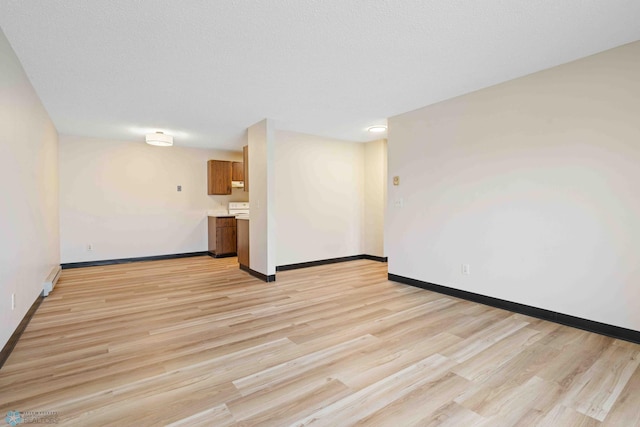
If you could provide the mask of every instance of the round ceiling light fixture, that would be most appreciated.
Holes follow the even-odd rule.
[[[375,125],[377,126],[372,126],[367,129],[369,133],[382,133],[386,131],[387,129],[387,127],[383,125]]]
[[[151,145],[158,146],[167,147],[173,145],[173,138],[171,135],[167,135],[162,132],[158,131],[154,133],[146,134],[145,137],[146,143]]]

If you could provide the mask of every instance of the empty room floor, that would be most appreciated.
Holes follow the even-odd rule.
[[[112,425],[257,426],[316,425],[429,426],[433,425],[474,426],[546,425],[551,426],[640,426],[640,345],[615,339],[388,281],[386,264],[362,260],[277,273],[277,282],[266,284],[239,270],[236,258],[190,258],[65,270],[54,292],[44,300],[0,373],[0,411],[55,411],[60,425],[99,426]]]

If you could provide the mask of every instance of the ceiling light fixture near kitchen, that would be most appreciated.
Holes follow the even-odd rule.
[[[372,126],[367,129],[369,133],[381,133],[386,131],[387,129],[387,127],[382,125],[375,125],[377,126]]]
[[[171,135],[167,135],[162,132],[158,131],[154,133],[146,134],[145,137],[146,143],[152,145],[165,147],[173,145],[173,138]]]

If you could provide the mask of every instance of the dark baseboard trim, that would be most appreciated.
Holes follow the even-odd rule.
[[[239,266],[241,270],[242,270],[259,279],[268,283],[269,282],[273,282],[277,279],[275,275],[268,275],[268,276],[254,270],[244,265],[240,264]]]
[[[362,254],[362,259],[364,259],[381,262],[385,263],[388,262],[388,257],[381,257],[372,255],[364,254],[363,256]]]
[[[86,267],[110,265],[146,261],[151,261],[182,258],[207,255],[209,253],[205,251],[203,252],[193,252],[189,253],[173,254],[153,256],[132,258],[116,259],[84,262],[66,263],[61,264],[62,269],[79,268]]]
[[[20,323],[3,348],[0,352],[0,369],[2,367],[10,355],[22,334],[26,328],[30,321],[42,302],[44,298],[44,294],[42,292],[36,299],[25,315]]]
[[[389,280],[444,294],[482,304],[546,320],[595,333],[615,338],[640,344],[640,331],[633,330],[569,315],[496,298],[461,290],[388,273]]]
[[[218,255],[213,252],[208,251],[206,254],[213,258],[217,258],[234,257],[238,255],[235,253],[226,254],[222,254]]]
[[[365,259],[382,262],[387,262],[387,257],[380,257],[371,255],[361,254],[351,256],[319,260],[286,265],[278,266],[276,267],[276,271],[284,271],[317,266],[336,263],[345,262],[356,260]]]
[[[276,267],[276,271],[284,271],[323,265],[344,262],[356,260],[363,259],[363,255],[355,255],[351,256],[335,258],[305,262],[293,264],[278,266]]]

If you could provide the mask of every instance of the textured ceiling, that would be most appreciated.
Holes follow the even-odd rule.
[[[131,140],[148,130],[163,129],[175,134],[176,145],[240,149],[245,128],[266,117],[274,119],[279,128],[335,138],[363,141],[380,137],[368,135],[364,129],[397,114],[640,39],[640,0],[289,0],[0,0],[0,23],[60,133]]]

